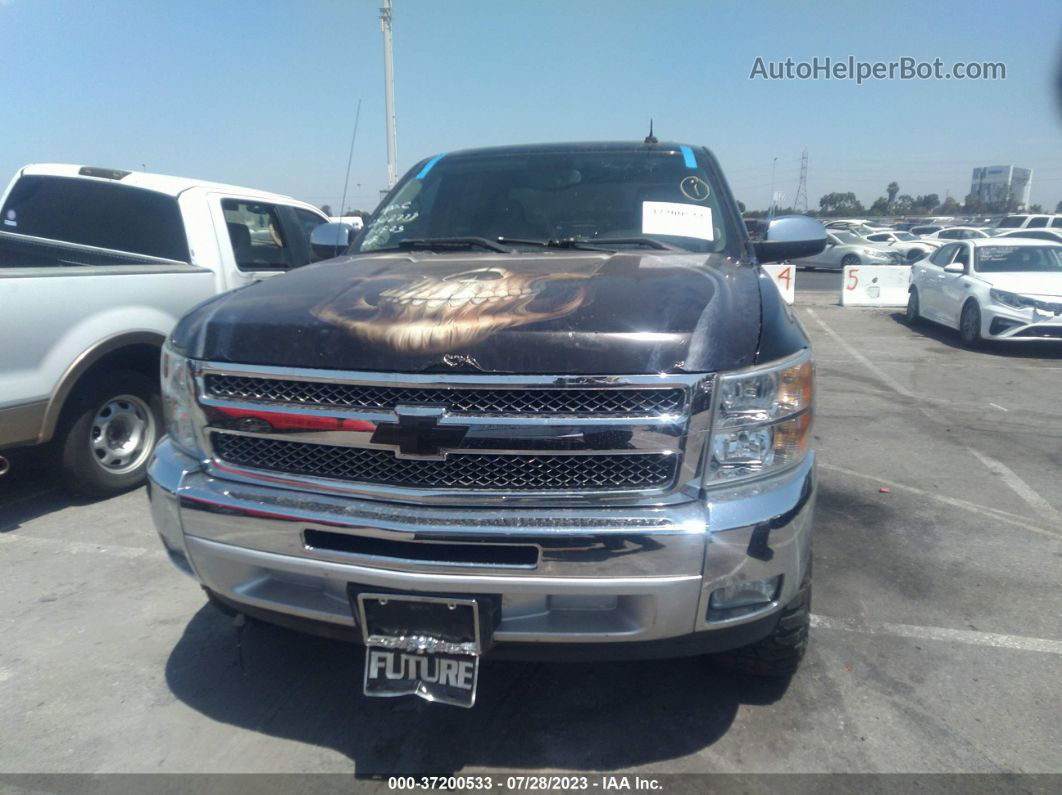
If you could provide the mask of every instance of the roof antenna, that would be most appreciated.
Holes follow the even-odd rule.
[[[650,130],[648,135],[644,140],[644,144],[657,144],[658,140],[653,133],[653,120],[651,117],[650,122]]]

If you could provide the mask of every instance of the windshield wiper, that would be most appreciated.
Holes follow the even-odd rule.
[[[430,250],[442,250],[479,247],[488,250],[501,253],[513,253],[513,250],[486,238],[469,236],[471,237],[450,237],[411,239],[403,239],[398,242],[396,247],[401,250],[425,249]]]
[[[553,248],[601,251],[613,250],[612,246],[623,245],[638,245],[659,250],[665,250],[674,251],[676,248],[653,238],[641,237],[583,240],[572,238],[542,240],[522,239],[504,237],[497,237],[498,242],[514,245],[528,245]]]
[[[651,237],[627,237],[629,238],[596,239],[592,242],[602,245],[637,245],[658,250],[663,250],[674,251],[679,250],[674,246],[670,245]]]

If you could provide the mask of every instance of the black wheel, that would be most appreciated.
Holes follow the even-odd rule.
[[[966,303],[961,312],[959,328],[960,337],[964,345],[970,348],[978,348],[983,341],[981,334],[981,314],[977,303],[972,300]]]
[[[910,325],[917,325],[921,320],[918,292],[912,288],[909,292],[909,297],[905,313],[905,321]]]
[[[811,590],[811,568],[810,565],[796,597],[784,607],[776,627],[772,634],[754,644],[716,655],[712,658],[721,667],[738,673],[766,677],[788,677],[796,672],[807,648],[810,625]]]
[[[858,265],[860,261],[858,256],[853,254],[846,254],[841,260],[841,266],[853,266]]]
[[[65,432],[61,440],[61,465],[70,488],[78,493],[93,496],[110,496],[138,486],[143,482],[151,453],[162,431],[161,406],[158,383],[134,371],[117,371],[86,385],[74,398]]]

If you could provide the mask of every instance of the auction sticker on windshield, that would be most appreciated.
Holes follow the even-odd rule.
[[[706,240],[713,240],[712,210],[708,207],[682,203],[645,201],[642,205],[642,233],[648,235],[662,235],[688,237]]]

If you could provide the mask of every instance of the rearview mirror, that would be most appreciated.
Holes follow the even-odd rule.
[[[759,263],[776,262],[810,256],[821,252],[827,244],[826,232],[821,223],[807,216],[795,215],[776,218],[769,223],[764,235],[764,240],[753,242],[753,248]]]
[[[340,255],[349,247],[356,233],[352,225],[345,223],[324,223],[314,228],[311,233],[310,240],[314,261],[332,258]]]

